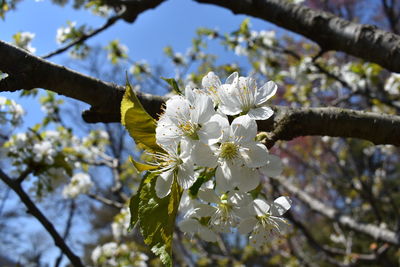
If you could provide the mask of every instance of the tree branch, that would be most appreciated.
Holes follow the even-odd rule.
[[[271,178],[277,181],[288,191],[295,196],[301,201],[307,205],[310,209],[322,215],[327,218],[353,230],[357,232],[365,234],[377,240],[383,241],[398,246],[400,245],[399,233],[394,232],[390,230],[371,224],[362,223],[355,221],[352,217],[342,214],[337,210],[333,208],[326,205],[320,201],[314,198],[302,190],[294,186],[290,182],[280,178]]]
[[[124,91],[124,87],[110,83],[105,82],[52,63],[30,54],[23,50],[2,41],[0,41],[0,70],[8,74],[7,78],[0,80],[0,91],[15,91],[23,89],[43,88],[57,93],[86,103],[91,105],[90,110],[84,112],[83,117],[86,122],[120,122],[120,104]],[[148,109],[149,113],[154,116],[159,112],[163,99],[159,97],[139,92],[137,92],[139,98]],[[9,83],[13,80],[19,81],[17,83]],[[24,77],[24,79],[19,79],[19,77]]]
[[[291,4],[287,1],[277,0],[238,0],[234,1],[228,0],[194,0],[201,3],[209,3],[230,9],[235,14],[244,14],[256,17],[270,22],[294,32],[302,35],[319,44],[323,50],[337,50],[379,64],[389,70],[395,72],[400,72],[400,36],[379,29],[374,26],[355,23],[346,20],[329,13],[312,9],[302,5]]]
[[[28,89],[37,87],[46,89],[86,103],[91,105],[90,110],[84,111],[82,116],[85,121],[90,123],[101,122],[120,122],[120,104],[124,91],[124,87],[102,81],[55,64],[32,55],[23,50],[1,41],[0,42],[0,70],[9,74],[6,79],[0,80],[0,91],[15,91],[23,88]],[[259,122],[259,131],[272,131],[267,141],[267,145],[271,148],[277,140],[290,140],[300,136],[314,135],[338,137],[348,137],[364,139],[376,144],[389,144],[400,146],[400,116],[388,115],[330,107],[326,108],[291,108],[280,106],[274,106],[275,115],[270,119]],[[140,100],[151,116],[156,117],[166,99],[165,97],[136,92]],[[19,87],[10,87],[6,80],[11,79],[16,75],[24,75],[26,84]]]
[[[273,118],[265,121],[259,121],[259,130],[266,131],[272,131],[269,135],[266,145],[271,148],[277,140],[291,140],[300,136],[311,136],[315,135],[337,137],[349,137],[363,139],[370,141],[376,145],[381,144],[391,144],[396,146],[400,146],[400,116],[382,114],[331,107],[323,108],[291,108],[280,106],[273,106],[275,112]]]
[[[56,230],[53,225],[43,214],[33,202],[23,189],[20,183],[16,182],[8,176],[0,169],[0,179],[12,189],[19,197],[26,207],[29,213],[37,219],[43,226],[52,237],[56,246],[59,247],[68,258],[73,266],[78,267],[82,267],[84,266],[81,261],[79,257],[75,255],[67,245],[64,240]]]
[[[81,37],[58,49],[41,57],[44,59],[47,59],[51,57],[62,53],[72,47],[78,44],[80,44],[84,42],[88,39],[100,33],[116,23],[117,21],[123,17],[125,10],[124,8],[124,10],[120,12],[114,16],[110,17],[104,25],[99,28],[88,33],[83,34]]]

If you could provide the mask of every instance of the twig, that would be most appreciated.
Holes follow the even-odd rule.
[[[123,9],[123,10],[114,16],[110,17],[104,25],[97,29],[86,34],[83,34],[82,36],[66,45],[54,51],[42,56],[43,59],[47,59],[56,55],[60,54],[74,46],[82,43],[88,39],[100,33],[108,28],[114,24],[120,19],[121,19],[125,11],[125,9]]]
[[[90,193],[86,194],[91,198],[103,203],[109,206],[119,209],[123,208],[124,205],[122,203],[108,199],[104,197],[94,194]]]
[[[72,224],[72,220],[75,213],[76,205],[75,206],[75,201],[73,198],[70,203],[70,209],[66,224],[65,229],[63,236],[64,241],[68,236],[69,235]],[[54,266],[57,267],[60,265],[62,259],[64,254],[62,250],[57,258]]]
[[[56,246],[59,247],[68,258],[73,266],[78,267],[82,267],[84,266],[79,257],[75,255],[67,245],[64,240],[56,230],[53,225],[43,214],[26,193],[21,186],[21,184],[16,182],[16,181],[9,177],[0,169],[0,179],[10,187],[19,197],[26,207],[28,212],[37,219],[52,237]]]
[[[283,179],[279,178],[270,178],[277,181],[280,183],[281,187],[282,186],[292,194],[296,196],[299,200],[306,204],[310,209],[322,215],[327,218],[353,230],[357,232],[365,234],[375,239],[399,246],[400,244],[399,234],[388,229],[377,226],[372,224],[362,223],[355,221],[352,217],[342,214],[337,210],[331,207],[326,205],[320,201],[314,198],[307,193],[291,184],[291,183]]]

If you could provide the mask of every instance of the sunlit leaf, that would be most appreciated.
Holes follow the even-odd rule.
[[[141,144],[150,149],[155,150],[161,150],[161,148],[157,145],[155,135],[156,122],[146,111],[141,104],[139,100],[136,95],[132,89],[131,85],[127,81],[126,90],[121,103],[121,122],[129,132],[130,136],[134,139],[137,144]]]
[[[158,167],[156,166],[143,163],[142,163],[135,161],[130,155],[129,159],[138,171],[141,172],[151,170],[157,169]]]

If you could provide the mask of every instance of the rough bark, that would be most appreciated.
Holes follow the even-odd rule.
[[[305,6],[294,4],[281,0],[194,0],[201,3],[207,3],[217,5],[229,9],[235,14],[244,14],[256,17],[273,23],[281,27],[302,35],[319,44],[322,50],[336,50],[376,63],[393,72],[400,72],[400,36],[392,33],[381,30],[374,26],[362,24],[354,23],[338,17],[330,13],[314,10]]]
[[[14,91],[22,89],[43,88],[89,104],[91,108],[83,113],[83,117],[86,122],[120,122],[120,104],[124,91],[124,87],[96,79],[55,64],[37,57],[4,42],[0,41],[0,70],[7,73],[8,77],[0,81],[0,91]],[[271,132],[267,141],[267,145],[272,146],[277,140],[290,140],[297,137],[311,135],[358,138],[368,140],[375,144],[389,144],[400,146],[400,117],[398,116],[380,114],[336,108],[300,108],[294,109],[281,106],[274,106],[275,114],[271,119],[259,122],[259,130]],[[161,107],[166,99],[163,97],[137,92],[139,98],[146,109],[154,117],[161,112]]]

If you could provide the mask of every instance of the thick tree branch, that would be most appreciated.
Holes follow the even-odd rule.
[[[374,26],[355,23],[346,20],[329,13],[315,10],[302,5],[291,4],[287,1],[277,0],[196,0],[197,2],[214,4],[229,9],[236,14],[244,14],[256,17],[273,23],[294,32],[302,35],[319,44],[323,50],[337,50],[379,64],[389,70],[395,72],[400,72],[400,36],[395,34],[378,29]]]
[[[122,6],[126,7],[126,12],[124,12],[123,19],[127,22],[131,23],[135,21],[138,15],[147,10],[155,8],[163,2],[166,0],[105,0],[104,3],[109,6],[118,7]]]
[[[274,106],[275,113],[273,118],[265,121],[259,121],[259,129],[265,131],[271,131],[267,140],[267,146],[271,147],[277,140],[291,140],[300,136],[313,136],[313,135],[337,137],[349,137],[363,139],[371,141],[376,145],[381,144],[390,144],[400,146],[400,116],[389,115],[331,107],[323,108],[291,108],[279,106]]]
[[[55,245],[59,247],[68,258],[73,266],[78,267],[82,267],[84,266],[81,261],[79,257],[75,255],[67,245],[64,240],[56,230],[53,225],[43,214],[33,202],[23,189],[20,183],[15,181],[9,177],[0,169],[0,179],[12,189],[19,197],[26,207],[29,213],[37,219],[43,226],[52,237],[55,243]]]
[[[0,70],[8,74],[8,77],[0,81],[0,91],[15,91],[23,89],[43,88],[57,93],[86,103],[91,105],[91,109],[83,113],[83,118],[88,122],[119,122],[120,112],[120,104],[124,91],[124,87],[102,81],[82,74],[32,55],[23,50],[1,41],[0,42]],[[148,108],[148,112],[155,116],[160,109],[162,98],[138,92],[138,96]],[[19,81],[15,82],[9,83],[14,80]],[[22,77],[25,79],[18,79]]]
[[[288,181],[281,178],[272,178],[277,181],[278,181],[280,185],[293,195],[297,197],[301,201],[307,205],[310,209],[322,215],[327,218],[353,230],[357,232],[365,234],[375,239],[399,246],[400,242],[399,233],[394,232],[388,229],[384,228],[371,224],[363,223],[355,221],[352,217],[342,214],[337,210],[333,208],[326,205],[320,201],[314,198],[302,190],[298,188]]]
[[[21,89],[31,89],[37,87],[47,89],[91,105],[91,109],[83,113],[83,117],[86,122],[120,122],[120,104],[124,91],[124,87],[99,80],[52,63],[30,54],[25,51],[4,42],[0,41],[0,70],[9,74],[6,79],[0,80],[0,91],[15,91]],[[271,119],[259,122],[259,130],[271,132],[268,137],[267,145],[271,147],[277,140],[290,140],[300,136],[316,135],[323,136],[360,138],[370,141],[375,144],[389,144],[400,146],[400,117],[338,108],[289,108],[281,106],[274,106],[275,114]],[[161,105],[167,100],[163,97],[137,92],[139,98],[146,109],[154,117],[161,112]],[[26,79],[17,86],[12,86],[6,81],[16,76],[22,76]]]

